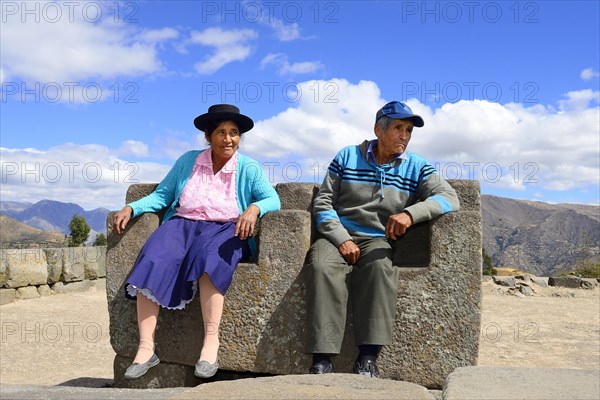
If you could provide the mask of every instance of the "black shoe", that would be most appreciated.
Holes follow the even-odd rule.
[[[368,377],[377,378],[379,377],[379,372],[375,361],[370,359],[364,359],[360,360],[357,360],[353,369],[354,373]]]
[[[315,363],[314,363],[309,370],[309,374],[322,374],[331,373],[335,372],[333,364],[329,361],[320,361]]]

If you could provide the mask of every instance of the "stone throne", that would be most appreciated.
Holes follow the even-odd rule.
[[[477,360],[480,325],[481,293],[482,237],[479,184],[475,181],[449,180],[460,198],[461,210],[412,227],[397,244],[395,263],[401,271],[393,345],[383,347],[378,364],[383,378],[413,382],[429,388],[441,388],[447,375],[458,367],[475,365]],[[256,260],[239,264],[226,297],[221,327],[219,359],[220,371],[217,377],[231,378],[236,373],[273,374],[306,374],[312,358],[303,352],[305,329],[305,292],[302,270],[305,256],[315,232],[309,209],[319,186],[312,183],[283,183],[275,187],[281,198],[282,210],[265,216],[261,221],[257,237],[258,253]],[[113,212],[108,217],[108,238],[106,271],[111,344],[116,354],[114,363],[115,387],[153,387],[194,386],[203,381],[192,374],[202,345],[203,331],[199,301],[192,301],[184,311],[161,310],[156,333],[156,352],[162,361],[139,380],[127,381],[123,379],[124,372],[137,352],[138,335],[135,302],[125,299],[123,285],[143,244],[161,221],[161,214],[147,213],[131,220],[122,237],[112,231]],[[351,372],[356,354],[352,333],[350,309],[341,354],[333,359],[337,372]],[[157,184],[136,184],[129,187],[126,197],[126,204],[152,192]]]

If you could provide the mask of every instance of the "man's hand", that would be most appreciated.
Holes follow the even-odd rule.
[[[390,216],[387,223],[385,231],[386,237],[390,239],[395,240],[399,237],[403,235],[406,231],[413,223],[412,217],[407,211],[403,211],[403,212],[396,214]]]
[[[239,217],[235,227],[234,235],[240,237],[240,239],[245,240],[249,237],[254,235],[254,231],[256,222],[260,214],[260,210],[258,206],[251,204]]]
[[[127,225],[130,219],[133,212],[132,207],[126,205],[116,214],[113,225],[114,229],[120,236]]]
[[[351,240],[347,240],[349,241],[344,242],[340,245],[338,249],[340,253],[348,264],[353,265],[357,262],[360,256],[360,248]]]

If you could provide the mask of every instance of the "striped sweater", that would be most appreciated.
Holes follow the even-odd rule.
[[[367,160],[367,150],[370,142],[365,140],[361,145],[344,147],[335,157],[330,166],[314,202],[313,213],[316,219],[318,230],[337,247],[354,236],[385,237],[385,229],[389,216],[404,211],[410,212],[414,224],[432,219],[445,213],[459,209],[459,200],[454,190],[425,159],[414,153],[408,153],[388,164],[379,165],[373,160]]]

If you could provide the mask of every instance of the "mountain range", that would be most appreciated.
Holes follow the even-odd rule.
[[[540,276],[548,276],[570,271],[585,263],[600,264],[600,206],[573,204],[552,204],[534,201],[518,200],[487,195],[482,195],[483,239],[483,246],[492,259],[493,265],[499,267],[514,268]]]
[[[0,213],[26,225],[44,231],[55,231],[64,235],[70,235],[69,223],[75,214],[84,218],[91,229],[88,241],[93,241],[98,234],[102,233],[106,235],[106,219],[110,210],[103,208],[97,208],[93,210],[87,211],[77,204],[71,203],[66,203],[50,200],[42,200],[34,204],[28,203],[0,201]],[[4,236],[5,224],[9,224],[9,220],[3,220],[2,233],[2,243],[9,243]]]
[[[67,246],[68,242],[66,235],[54,230],[48,231],[37,229],[16,220],[4,214],[0,214],[0,239],[3,248],[8,248],[13,247],[20,248],[37,247],[36,245],[41,244],[45,247],[63,247]]]
[[[600,264],[600,206],[573,204],[552,204],[534,201],[518,200],[482,194],[481,200],[483,223],[483,246],[491,258],[494,267],[514,268],[540,276],[548,276],[570,271],[585,263]],[[0,240],[4,245],[16,240],[25,243],[35,242],[35,237],[44,237],[40,232],[31,231],[27,233],[25,227],[16,225],[16,221],[44,231],[56,231],[63,235],[70,233],[68,225],[74,214],[83,216],[92,230],[90,237],[92,241],[97,233],[106,233],[106,220],[109,210],[101,207],[87,212],[77,204],[60,202],[49,200],[43,200],[37,203],[0,202],[0,212],[14,219],[1,218],[2,226]]]

